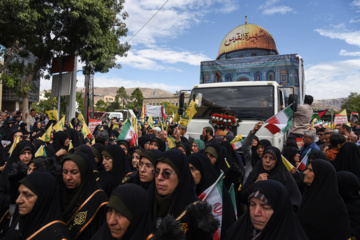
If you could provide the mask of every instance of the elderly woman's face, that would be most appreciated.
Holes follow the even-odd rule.
[[[255,229],[261,231],[263,230],[270,219],[274,212],[274,211],[271,206],[267,204],[263,201],[257,198],[254,197],[249,200],[250,210],[249,210],[251,221]]]
[[[19,207],[19,214],[21,215],[25,215],[29,214],[32,210],[38,198],[31,190],[24,185],[22,184],[20,184],[19,189],[19,196],[16,201]]]
[[[312,166],[313,165],[309,164],[307,169],[304,172],[304,184],[308,185],[306,186],[311,186],[311,185],[314,180],[314,175],[315,177]]]
[[[276,164],[276,160],[273,154],[269,153],[265,153],[262,158],[263,167],[265,171],[270,171],[274,168]]]

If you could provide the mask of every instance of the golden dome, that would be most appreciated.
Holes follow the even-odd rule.
[[[220,47],[219,46],[218,59],[222,54],[238,50],[249,49],[266,49],[275,51],[277,53],[276,45],[274,40],[272,36],[263,28],[257,25],[253,24],[249,24],[245,23],[245,24],[239,26],[230,31],[225,37],[222,41]]]

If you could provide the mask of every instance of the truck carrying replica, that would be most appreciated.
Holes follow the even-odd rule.
[[[303,59],[297,54],[278,55],[275,42],[270,34],[260,26],[246,23],[235,28],[225,37],[220,46],[217,60],[201,62],[200,84],[194,86],[191,92],[189,101],[195,100],[197,113],[188,125],[187,134],[198,140],[204,127],[211,126],[209,120],[213,114],[220,114],[233,115],[241,119],[240,126],[235,129],[230,129],[236,134],[241,134],[245,138],[258,121],[265,121],[280,111],[291,102],[296,110],[296,104],[303,104],[304,87]],[[274,146],[282,149],[286,138],[284,133],[278,133],[274,135],[262,127],[257,133],[258,138],[270,140]],[[180,99],[179,107],[184,106]]]

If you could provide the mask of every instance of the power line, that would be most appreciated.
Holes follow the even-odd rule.
[[[166,0],[165,2],[149,20],[135,33],[127,42],[129,42],[143,29],[155,16],[165,5],[169,0]]]

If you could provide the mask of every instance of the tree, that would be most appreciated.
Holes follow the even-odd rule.
[[[106,111],[107,103],[101,99],[100,100],[99,99],[95,105],[96,106],[95,110],[98,111]]]
[[[166,115],[170,115],[174,114],[178,111],[178,107],[168,102],[162,102],[161,104],[165,105],[165,109]]]
[[[136,88],[132,93],[130,97],[133,102],[133,107],[135,107],[135,105],[138,109],[142,109],[141,108],[143,104],[143,95],[140,89],[138,88]]]
[[[122,85],[122,87],[118,89],[116,93],[117,93],[115,101],[119,101],[119,98],[123,99],[122,100],[123,105],[122,103],[123,109],[125,106],[125,102],[127,102],[130,97],[129,96],[126,92],[126,90]]]
[[[20,49],[19,55],[24,59],[31,57],[33,61],[25,61],[17,57],[13,58],[8,64],[1,77],[5,86],[15,89],[19,89],[19,93],[23,99],[22,110],[24,114],[29,112],[29,90],[32,80],[40,77],[51,78],[45,73],[47,69],[51,73],[50,65],[54,58],[73,54],[79,56],[84,64],[84,74],[93,74],[97,72],[106,72],[111,68],[116,67],[120,68],[120,64],[116,64],[116,56],[125,56],[130,47],[127,43],[120,43],[120,37],[125,36],[128,30],[123,22],[128,15],[123,10],[124,0],[99,0],[95,1],[81,0],[72,1],[32,0],[23,1],[4,0],[0,2],[0,43],[10,49]],[[23,75],[18,74],[21,69]],[[12,68],[11,64],[17,66]]]
[[[348,114],[349,114],[352,112],[360,112],[360,94],[353,92],[351,92],[349,96],[342,101],[342,105],[341,107],[342,109],[346,109]]]
[[[31,108],[35,109],[36,112],[40,113],[44,113],[49,110],[56,109],[57,107],[57,99],[56,97],[52,97],[51,91],[46,91],[45,89],[45,100],[40,100],[39,103],[33,103]],[[76,100],[78,104],[79,108],[78,106],[79,111],[83,113],[84,115],[84,98],[82,92],[76,92]],[[65,116],[66,112],[66,96],[62,96],[61,98],[60,109],[60,114]]]

